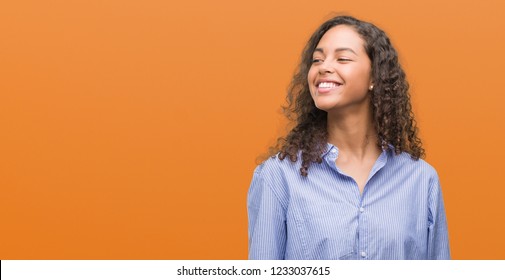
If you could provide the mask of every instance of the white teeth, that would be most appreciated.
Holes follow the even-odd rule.
[[[320,88],[333,88],[339,86],[335,83],[331,82],[322,82],[317,86]]]

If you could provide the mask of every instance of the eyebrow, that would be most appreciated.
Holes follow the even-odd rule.
[[[343,48],[338,48],[333,52],[348,51],[349,51],[357,55],[357,54],[354,50],[350,48],[342,47]],[[317,48],[314,51],[314,53],[317,52],[325,53],[324,52],[322,48]]]

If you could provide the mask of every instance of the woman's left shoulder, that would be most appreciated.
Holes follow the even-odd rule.
[[[397,155],[392,154],[391,158],[395,165],[402,168],[410,171],[416,173],[433,178],[438,178],[438,174],[435,168],[425,160],[420,158],[418,159],[413,158],[408,152],[403,152]]]

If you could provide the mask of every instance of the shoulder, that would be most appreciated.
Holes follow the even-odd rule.
[[[423,159],[413,159],[409,153],[402,153],[397,155],[390,153],[387,166],[388,166],[386,173],[387,180],[393,181],[404,187],[409,187],[417,192],[427,197],[431,197],[433,193],[437,193],[440,192],[440,183],[438,173],[434,167]]]
[[[294,176],[299,175],[299,171],[301,166],[301,161],[299,156],[297,161],[293,162],[288,158],[282,159],[284,160],[279,159],[278,154],[269,158],[259,165],[258,165],[254,171],[254,177],[265,181],[270,184],[285,181],[286,177],[290,177]]]
[[[430,180],[438,180],[438,174],[435,168],[423,159],[413,159],[409,153],[403,152],[397,155],[390,151],[388,159],[391,161],[390,166],[398,172],[406,172],[410,174],[423,177]]]
[[[295,176],[301,176],[299,173],[299,166],[298,162],[292,162],[288,159],[281,160],[277,157],[272,157],[257,166],[255,170],[248,194],[249,198],[249,203],[254,206],[260,198],[271,195],[276,198],[285,209],[289,201],[290,185],[291,178]]]
[[[278,176],[282,174],[291,173],[295,171],[299,171],[301,164],[300,156],[296,162],[292,162],[289,158],[286,158],[281,160],[278,155],[276,155],[271,157],[266,160],[256,167],[254,174],[265,178],[269,178],[273,176]]]

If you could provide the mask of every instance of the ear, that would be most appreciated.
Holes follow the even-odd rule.
[[[370,73],[369,82],[369,88],[368,86],[369,91],[372,91],[374,87],[374,80],[372,76],[372,72]]]

